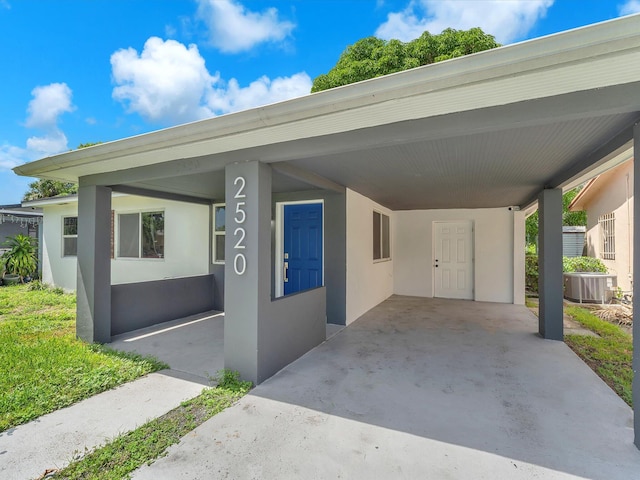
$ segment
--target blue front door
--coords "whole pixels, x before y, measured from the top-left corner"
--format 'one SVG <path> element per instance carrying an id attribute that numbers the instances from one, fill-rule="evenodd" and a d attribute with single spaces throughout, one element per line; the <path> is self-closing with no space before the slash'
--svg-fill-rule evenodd
<path id="1" fill-rule="evenodd" d="M 312 288 L 322 286 L 323 282 L 322 276 L 323 270 L 323 221 L 322 202 L 312 204 L 296 204 L 284 206 L 284 257 L 285 267 L 284 290 L 285 295 Z"/>

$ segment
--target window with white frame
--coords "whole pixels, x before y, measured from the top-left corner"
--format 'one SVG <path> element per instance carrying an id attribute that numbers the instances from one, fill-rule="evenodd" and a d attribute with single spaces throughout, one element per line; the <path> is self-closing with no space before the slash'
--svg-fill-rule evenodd
<path id="1" fill-rule="evenodd" d="M 373 260 L 386 260 L 390 259 L 390 244 L 389 221 L 389 216 L 386 215 L 379 212 L 373 211 Z"/>
<path id="2" fill-rule="evenodd" d="M 219 204 L 214 206 L 214 220 L 213 243 L 213 259 L 215 263 L 224 263 L 225 259 L 225 240 L 226 230 L 225 226 L 226 222 L 225 217 L 225 204 Z"/>
<path id="3" fill-rule="evenodd" d="M 602 215 L 598 218 L 598 222 L 600 229 L 601 253 L 602 259 L 615 260 L 615 215 L 614 212 Z"/>
<path id="4" fill-rule="evenodd" d="M 126 213 L 118 214 L 118 257 L 125 258 L 164 258 L 164 212 L 160 211 L 146 212 Z"/>
<path id="5" fill-rule="evenodd" d="M 62 245 L 63 255 L 64 257 L 71 256 L 77 256 L 77 243 L 78 231 L 77 229 L 78 219 L 77 215 L 72 217 L 63 217 Z"/>

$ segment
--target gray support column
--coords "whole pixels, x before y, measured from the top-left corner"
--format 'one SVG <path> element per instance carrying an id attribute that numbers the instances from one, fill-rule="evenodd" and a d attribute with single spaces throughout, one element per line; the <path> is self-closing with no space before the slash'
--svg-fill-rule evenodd
<path id="1" fill-rule="evenodd" d="M 640 450 L 640 282 L 636 282 L 636 279 L 640 278 L 640 154 L 640 123 L 634 126 L 634 168 L 633 173 L 634 177 L 633 188 L 633 277 L 633 373 L 632 396 L 634 408 L 634 443 Z"/>
<path id="2" fill-rule="evenodd" d="M 238 371 L 243 379 L 258 383 L 259 379 L 259 360 L 258 343 L 260 331 L 260 307 L 270 302 L 271 282 L 271 167 L 257 161 L 226 166 L 226 234 L 225 257 L 225 325 L 224 346 L 225 368 Z"/>
<path id="3" fill-rule="evenodd" d="M 81 181 L 78 193 L 78 230 L 77 261 L 78 265 L 77 276 L 77 311 L 76 332 L 78 337 L 88 342 L 95 342 L 103 343 L 111 341 L 111 281 L 110 248 L 111 224 L 110 220 L 111 210 L 111 189 L 100 186 L 83 186 Z"/>
<path id="4" fill-rule="evenodd" d="M 539 211 L 539 333 L 543 338 L 563 341 L 563 287 L 562 264 L 562 189 L 546 189 L 541 192 L 538 201 Z"/>

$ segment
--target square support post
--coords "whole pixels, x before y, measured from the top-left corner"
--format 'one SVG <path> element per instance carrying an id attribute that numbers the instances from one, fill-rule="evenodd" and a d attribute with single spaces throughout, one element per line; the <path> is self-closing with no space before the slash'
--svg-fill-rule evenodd
<path id="1" fill-rule="evenodd" d="M 271 297 L 271 197 L 272 179 L 270 166 L 257 161 L 226 166 L 226 195 L 225 291 L 224 296 L 225 307 L 224 348 L 225 368 L 238 371 L 243 379 L 251 381 L 255 384 L 260 382 L 259 355 L 259 343 L 261 308 L 270 303 Z"/>
<path id="2" fill-rule="evenodd" d="M 539 334 L 546 339 L 563 341 L 563 287 L 562 264 L 562 189 L 544 189 L 539 196 L 539 297 Z"/>
<path id="3" fill-rule="evenodd" d="M 105 343 L 111 341 L 111 277 L 110 248 L 111 224 L 110 220 L 111 210 L 111 188 L 99 186 L 83 186 L 81 181 L 78 193 L 77 294 L 77 311 L 76 332 L 78 337 L 88 342 L 94 342 Z"/>
<path id="4" fill-rule="evenodd" d="M 632 394 L 634 414 L 634 443 L 640 450 L 640 331 L 640 282 L 634 281 L 640 277 L 640 165 L 640 158 L 637 153 L 640 153 L 640 123 L 634 125 L 634 139 L 633 198 L 633 302 L 633 364 L 632 362 L 633 373 Z"/>

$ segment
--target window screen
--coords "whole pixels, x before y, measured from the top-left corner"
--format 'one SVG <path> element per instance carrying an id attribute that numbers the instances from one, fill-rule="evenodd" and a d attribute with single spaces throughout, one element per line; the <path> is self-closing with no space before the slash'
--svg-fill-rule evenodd
<path id="1" fill-rule="evenodd" d="M 118 257 L 125 257 L 138 258 L 140 255 L 139 249 L 140 229 L 140 217 L 138 213 L 132 214 L 122 214 L 118 215 L 119 221 L 118 228 L 119 232 L 118 237 L 119 242 L 118 247 Z"/>

